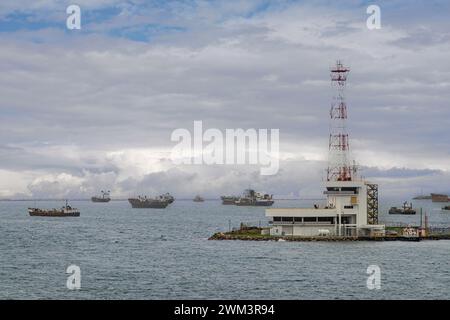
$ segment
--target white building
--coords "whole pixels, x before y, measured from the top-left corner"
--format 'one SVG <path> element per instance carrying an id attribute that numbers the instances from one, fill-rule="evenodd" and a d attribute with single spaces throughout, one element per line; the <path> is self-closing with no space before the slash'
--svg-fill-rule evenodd
<path id="1" fill-rule="evenodd" d="M 377 185 L 371 184 L 363 180 L 357 181 L 327 181 L 325 194 L 327 195 L 327 201 L 325 207 L 307 208 L 276 208 L 266 209 L 266 216 L 271 218 L 271 222 L 270 234 L 276 236 L 356 236 L 360 235 L 371 236 L 377 234 L 381 235 L 384 234 L 384 226 L 380 225 L 376 225 L 378 212 L 378 198 Z"/>

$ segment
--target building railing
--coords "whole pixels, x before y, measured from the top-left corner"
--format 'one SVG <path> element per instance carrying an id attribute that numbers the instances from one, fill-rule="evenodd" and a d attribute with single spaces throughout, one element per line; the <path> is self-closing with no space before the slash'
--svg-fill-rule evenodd
<path id="1" fill-rule="evenodd" d="M 334 190 L 330 191 L 326 190 L 328 191 L 324 191 L 323 194 L 328 195 L 354 195 L 358 194 L 357 192 L 353 191 L 338 191 Z"/>
<path id="2" fill-rule="evenodd" d="M 313 221 L 309 222 L 295 221 L 269 221 L 269 224 L 274 225 L 274 224 L 279 225 L 281 224 L 286 225 L 293 225 L 291 224 L 300 225 L 334 225 L 334 223 L 327 221 Z"/>

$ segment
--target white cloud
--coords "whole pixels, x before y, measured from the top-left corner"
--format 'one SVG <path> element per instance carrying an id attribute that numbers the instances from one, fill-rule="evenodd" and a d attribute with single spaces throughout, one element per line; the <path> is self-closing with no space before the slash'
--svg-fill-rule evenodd
<path id="1" fill-rule="evenodd" d="M 122 7 L 126 15 L 90 25 L 91 34 L 69 34 L 52 28 L 2 33 L 0 57 L 0 90 L 2 114 L 0 120 L 0 180 L 15 182 L 0 184 L 0 196 L 9 197 L 17 193 L 35 195 L 85 196 L 108 184 L 116 193 L 124 196 L 137 190 L 159 191 L 156 181 L 168 191 L 176 190 L 181 194 L 209 192 L 216 195 L 232 188 L 246 188 L 251 181 L 273 193 L 305 192 L 312 195 L 325 166 L 328 131 L 328 110 L 332 93 L 328 79 L 328 68 L 337 57 L 351 66 L 348 88 L 351 146 L 358 163 L 386 170 L 395 167 L 410 169 L 436 169 L 439 182 L 450 171 L 449 158 L 450 98 L 449 85 L 450 73 L 448 23 L 424 27 L 387 20 L 380 31 L 370 31 L 365 28 L 364 10 L 358 7 L 343 10 L 332 6 L 307 6 L 299 3 L 285 4 L 249 16 L 258 5 L 241 0 L 234 5 L 224 2 L 218 5 L 202 2 L 190 6 L 177 3 L 154 12 L 137 12 L 135 7 Z M 281 174 L 266 180 L 253 176 L 258 168 L 174 167 L 167 159 L 171 147 L 170 134 L 176 128 L 192 128 L 193 120 L 202 120 L 206 126 L 220 128 L 279 128 L 281 140 Z M 146 44 L 108 36 L 102 32 L 132 24 L 135 17 L 139 23 L 164 22 L 186 28 L 182 33 L 161 33 Z M 56 1 L 24 1 L 13 4 L 0 3 L 0 14 L 9 13 L 18 6 L 24 6 L 36 13 L 55 10 L 62 4 Z M 90 1 L 89 8 L 108 7 L 121 1 Z M 416 180 L 408 178 L 411 191 L 426 180 L 419 176 Z M 430 41 L 415 41 L 415 34 Z"/>

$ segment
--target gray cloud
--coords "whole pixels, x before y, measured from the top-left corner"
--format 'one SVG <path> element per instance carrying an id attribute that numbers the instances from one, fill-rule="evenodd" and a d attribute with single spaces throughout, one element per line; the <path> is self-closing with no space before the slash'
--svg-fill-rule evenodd
<path id="1" fill-rule="evenodd" d="M 443 191 L 450 167 L 449 155 L 450 99 L 449 22 L 441 19 L 422 21 L 422 26 L 394 14 L 405 8 L 397 2 L 383 10 L 384 24 L 380 31 L 370 31 L 365 28 L 364 8 L 347 5 L 346 10 L 320 4 L 315 7 L 294 3 L 258 11 L 255 6 L 244 1 L 232 6 L 226 2 L 189 6 L 177 3 L 158 11 L 145 10 L 141 13 L 119 1 L 95 1 L 88 8 L 103 8 L 110 4 L 119 6 L 125 16 L 115 16 L 101 22 L 89 21 L 86 33 L 72 34 L 53 28 L 3 33 L 0 42 L 0 69 L 3 75 L 0 79 L 1 112 L 0 125 L 0 168 L 5 176 L 20 176 L 24 182 L 14 187 L 0 184 L 0 196 L 13 196 L 18 193 L 42 197 L 58 195 L 86 196 L 106 185 L 120 195 L 169 191 L 185 196 L 196 193 L 208 194 L 235 193 L 251 184 L 275 194 L 320 194 L 320 181 L 325 165 L 328 130 L 328 110 L 332 93 L 329 83 L 328 68 L 336 58 L 341 58 L 353 68 L 349 78 L 348 97 L 352 151 L 358 163 L 372 168 L 366 173 L 397 193 L 415 192 L 423 184 L 431 186 L 432 177 Z M 192 129 L 193 120 L 203 120 L 205 127 L 228 128 L 280 128 L 282 160 L 280 174 L 266 178 L 257 175 L 258 169 L 249 167 L 176 167 L 166 160 L 172 146 L 170 135 L 175 128 Z M 147 43 L 107 35 L 108 30 L 132 25 L 137 14 L 139 23 L 162 23 L 180 26 L 184 32 L 159 33 Z M 24 1 L 20 3 L 36 14 L 55 11 L 59 3 L 45 0 L 39 5 Z M 16 6 L 0 4 L 0 11 L 4 16 L 20 6 Z M 409 182 L 400 188 L 388 179 L 394 179 Z"/>

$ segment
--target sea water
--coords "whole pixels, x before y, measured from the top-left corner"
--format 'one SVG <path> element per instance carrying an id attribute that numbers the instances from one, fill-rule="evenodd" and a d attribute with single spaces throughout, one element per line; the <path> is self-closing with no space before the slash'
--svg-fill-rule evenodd
<path id="1" fill-rule="evenodd" d="M 177 200 L 165 209 L 132 209 L 128 202 L 93 203 L 86 201 L 74 201 L 69 204 L 81 210 L 81 217 L 53 218 L 28 216 L 27 207 L 34 206 L 34 202 L 18 201 L 0 201 L 0 299 L 284 299 L 450 299 L 450 241 L 392 242 L 303 242 L 245 241 L 210 241 L 206 239 L 216 232 L 239 226 L 240 222 L 256 225 L 267 225 L 264 208 L 226 206 L 215 200 L 199 203 Z M 431 226 L 450 226 L 450 214 L 438 210 L 443 204 L 434 204 L 429 201 L 416 201 L 413 206 L 423 206 Z M 420 223 L 420 216 L 391 216 L 386 213 L 391 203 L 382 203 L 379 222 L 400 223 L 416 225 Z M 80 290 L 69 290 L 66 284 L 69 275 L 65 272 L 71 264 L 80 267 Z M 380 267 L 381 288 L 369 290 L 367 268 L 372 264 Z M 276 201 L 274 207 L 291 207 L 311 205 L 311 201 L 291 201 Z M 42 208 L 61 207 L 63 202 L 36 202 Z"/>

